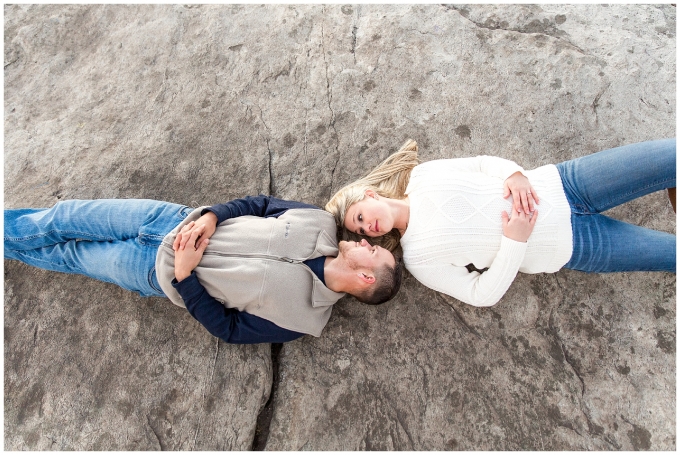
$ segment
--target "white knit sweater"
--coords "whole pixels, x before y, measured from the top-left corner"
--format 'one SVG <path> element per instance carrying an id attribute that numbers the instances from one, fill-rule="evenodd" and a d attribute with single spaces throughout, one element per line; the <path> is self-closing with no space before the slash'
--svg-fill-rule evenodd
<path id="1" fill-rule="evenodd" d="M 407 230 L 401 240 L 406 268 L 424 285 L 475 306 L 492 306 L 501 299 L 519 271 L 526 273 L 556 272 L 570 259 L 573 246 L 570 208 L 566 198 L 557 168 L 553 165 L 548 165 L 526 172 L 514 162 L 496 157 L 481 156 L 477 157 L 429 161 L 414 167 L 406 192 L 410 201 L 410 216 Z M 504 209 L 512 217 L 512 196 L 503 200 L 503 184 L 508 177 L 518 171 L 522 172 L 530 181 L 540 200 L 538 218 L 531 235 L 526 243 L 512 240 L 503 235 L 501 214 Z M 469 272 L 465 266 L 472 263 L 478 269 L 489 268 L 485 273 Z"/>

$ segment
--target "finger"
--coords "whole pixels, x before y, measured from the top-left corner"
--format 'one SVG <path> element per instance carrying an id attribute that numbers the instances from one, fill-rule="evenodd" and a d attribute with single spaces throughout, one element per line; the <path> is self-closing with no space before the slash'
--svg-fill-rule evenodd
<path id="1" fill-rule="evenodd" d="M 501 215 L 502 217 L 502 222 L 504 229 L 508 224 L 509 220 L 509 216 L 507 212 L 505 211 L 503 211 Z"/>
<path id="2" fill-rule="evenodd" d="M 527 213 L 527 214 L 531 212 L 529 205 L 528 198 L 529 195 L 525 192 L 524 191 L 521 195 L 521 199 L 522 207 L 525 213 Z"/>
<path id="3" fill-rule="evenodd" d="M 202 229 L 199 228 L 192 230 L 189 241 L 189 245 L 193 245 L 194 249 L 197 250 L 199 246 L 198 242 L 197 241 L 200 236 L 200 232 L 201 230 Z"/>
<path id="4" fill-rule="evenodd" d="M 181 237 L 181 233 L 178 233 L 173 243 L 173 249 L 175 252 L 179 248 Z"/>
<path id="5" fill-rule="evenodd" d="M 202 254 L 205 251 L 209 243 L 209 239 L 204 239 L 204 240 L 200 242 L 200 244 L 198 248 L 198 252 L 199 250 Z"/>
<path id="6" fill-rule="evenodd" d="M 194 226 L 191 230 L 184 235 L 185 239 L 184 243 L 182 246 L 182 250 L 185 247 L 187 242 L 191 242 L 192 244 L 196 245 L 196 239 L 198 239 L 202 233 L 204 229 L 204 225 L 197 225 L 199 226 Z"/>
<path id="7" fill-rule="evenodd" d="M 527 192 L 527 199 L 530 209 L 531 213 L 532 211 L 532 214 L 535 209 L 535 204 L 534 200 L 533 195 L 531 192 Z"/>
<path id="8" fill-rule="evenodd" d="M 504 189 L 503 198 L 506 198 L 510 196 L 511 192 L 507 183 L 504 183 Z"/>
<path id="9" fill-rule="evenodd" d="M 189 241 L 191 233 L 191 231 L 187 231 L 185 232 L 180 234 L 181 239 L 180 241 L 179 248 L 180 250 L 184 250 L 188 241 Z"/>
<path id="10" fill-rule="evenodd" d="M 534 199 L 536 204 L 540 204 L 539 198 L 536 192 L 533 187 L 530 187 L 530 190 L 531 194 Z"/>
<path id="11" fill-rule="evenodd" d="M 177 249 L 179 250 L 183 250 L 184 248 L 184 243 L 186 243 L 186 235 L 182 232 L 180 231 L 178 235 L 177 233 L 177 239 L 175 240 L 177 243 Z"/>
<path id="12" fill-rule="evenodd" d="M 530 221 L 530 224 L 532 228 L 535 226 L 537 218 L 538 212 L 538 210 L 535 210 L 533 213 L 533 215 Z"/>

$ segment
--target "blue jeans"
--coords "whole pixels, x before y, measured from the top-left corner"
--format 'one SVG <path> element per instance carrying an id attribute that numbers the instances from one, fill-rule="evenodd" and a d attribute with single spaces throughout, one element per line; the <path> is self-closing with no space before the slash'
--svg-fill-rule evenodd
<path id="1" fill-rule="evenodd" d="M 165 296 L 158 283 L 155 271 L 155 261 L 158 248 L 164 236 L 178 225 L 193 209 L 178 204 L 149 200 L 120 199 L 90 201 L 74 200 L 63 201 L 48 209 L 7 209 L 4 213 L 4 258 L 15 259 L 39 268 L 60 272 L 81 274 L 137 292 L 142 296 Z"/>
<path id="2" fill-rule="evenodd" d="M 675 138 L 634 144 L 615 148 L 561 163 L 557 165 L 572 213 L 571 218 L 573 234 L 573 251 L 571 260 L 563 267 L 588 272 L 657 271 L 676 272 L 676 237 L 672 234 L 657 231 L 622 222 L 600 214 L 601 212 L 641 196 L 676 186 L 676 155 Z"/>

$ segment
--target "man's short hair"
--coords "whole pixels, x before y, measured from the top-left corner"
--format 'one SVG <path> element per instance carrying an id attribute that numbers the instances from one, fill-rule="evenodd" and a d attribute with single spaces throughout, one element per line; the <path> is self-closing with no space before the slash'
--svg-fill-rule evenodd
<path id="1" fill-rule="evenodd" d="M 403 268 L 401 258 L 394 256 L 395 260 L 395 264 L 392 268 L 388 265 L 381 266 L 374 271 L 376 280 L 374 285 L 364 291 L 359 295 L 354 296 L 363 303 L 371 305 L 378 305 L 390 300 L 396 295 L 400 288 L 402 280 Z"/>

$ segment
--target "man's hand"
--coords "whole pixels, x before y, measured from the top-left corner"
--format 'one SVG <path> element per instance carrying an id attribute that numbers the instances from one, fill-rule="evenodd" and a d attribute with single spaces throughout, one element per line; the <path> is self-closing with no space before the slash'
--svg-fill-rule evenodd
<path id="1" fill-rule="evenodd" d="M 199 244 L 202 240 L 211 238 L 216 230 L 218 217 L 212 212 L 207 212 L 194 222 L 187 224 L 187 226 L 191 225 L 192 227 L 191 231 L 203 228 L 200 235 L 196 240 Z M 187 241 L 190 239 L 190 235 L 184 236 L 178 235 L 173 245 L 173 249 L 176 251 L 185 249 Z"/>
<path id="2" fill-rule="evenodd" d="M 535 204 L 539 204 L 539 199 L 535 191 L 531 185 L 527 177 L 518 171 L 513 174 L 504 181 L 504 192 L 503 197 L 508 198 L 512 193 L 513 199 L 513 209 L 516 213 L 521 211 L 528 215 L 535 210 Z"/>
<path id="3" fill-rule="evenodd" d="M 194 268 L 198 265 L 209 242 L 208 238 L 199 239 L 202 235 L 206 227 L 203 225 L 196 227 L 194 222 L 190 222 L 180 230 L 176 237 L 173 247 L 175 251 L 175 277 L 179 283 L 190 275 Z M 178 248 L 180 244 L 184 245 L 184 248 Z"/>
<path id="4" fill-rule="evenodd" d="M 533 214 L 527 214 L 523 212 L 515 212 L 510 220 L 507 211 L 502 211 L 503 234 L 510 239 L 520 242 L 526 242 L 530 236 L 536 222 L 538 214 L 538 210 L 534 210 Z"/>

